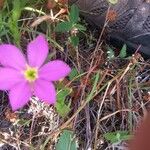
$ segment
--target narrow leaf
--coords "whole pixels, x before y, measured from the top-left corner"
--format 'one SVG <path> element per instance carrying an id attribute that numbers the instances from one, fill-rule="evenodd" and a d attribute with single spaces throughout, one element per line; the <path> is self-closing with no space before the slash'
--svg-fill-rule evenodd
<path id="1" fill-rule="evenodd" d="M 131 137 L 131 136 L 128 131 L 117 131 L 115 132 L 111 132 L 104 134 L 105 139 L 111 142 L 111 143 L 115 143 L 120 142 L 125 140 L 129 140 Z"/>

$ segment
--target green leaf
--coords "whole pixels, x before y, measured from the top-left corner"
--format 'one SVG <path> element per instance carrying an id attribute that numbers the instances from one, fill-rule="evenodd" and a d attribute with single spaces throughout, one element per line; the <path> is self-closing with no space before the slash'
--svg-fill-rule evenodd
<path id="1" fill-rule="evenodd" d="M 124 44 L 119 54 L 120 59 L 121 58 L 125 58 L 127 55 L 127 46 L 128 45 Z"/>
<path id="2" fill-rule="evenodd" d="M 66 97 L 72 92 L 72 89 L 64 87 L 64 88 L 59 91 L 58 90 L 57 97 L 57 101 L 55 106 L 57 111 L 60 116 L 64 117 L 68 116 L 67 115 L 70 111 L 70 104 L 66 104 L 65 101 Z"/>
<path id="3" fill-rule="evenodd" d="M 86 27 L 82 26 L 84 25 L 79 24 L 75 24 L 74 27 L 78 29 L 80 31 L 86 31 Z"/>
<path id="4" fill-rule="evenodd" d="M 118 2 L 118 0 L 108 0 L 109 2 L 109 3 L 113 4 L 117 4 Z"/>
<path id="5" fill-rule="evenodd" d="M 58 23 L 55 28 L 55 31 L 58 32 L 66 32 L 70 31 L 73 27 L 72 23 L 70 22 L 65 21 L 65 22 Z"/>
<path id="6" fill-rule="evenodd" d="M 104 134 L 105 139 L 111 142 L 111 143 L 115 143 L 120 142 L 122 141 L 131 139 L 132 136 L 130 135 L 128 131 L 115 131 L 117 132 L 112 132 Z"/>
<path id="7" fill-rule="evenodd" d="M 20 44 L 20 32 L 18 24 L 18 19 L 20 18 L 22 10 L 22 4 L 20 0 L 14 0 L 13 3 L 13 9 L 11 11 L 11 16 L 9 17 L 8 24 L 10 30 L 13 37 L 15 43 L 19 46 Z"/>
<path id="8" fill-rule="evenodd" d="M 72 21 L 72 24 L 77 23 L 79 18 L 79 9 L 74 3 L 71 7 L 70 14 L 69 15 L 69 19 L 71 23 Z"/>
<path id="9" fill-rule="evenodd" d="M 115 56 L 114 50 L 112 48 L 108 47 L 107 54 L 107 58 L 109 59 L 113 59 Z"/>
<path id="10" fill-rule="evenodd" d="M 79 37 L 77 36 L 71 36 L 70 39 L 71 44 L 75 47 L 78 46 L 79 42 Z"/>
<path id="11" fill-rule="evenodd" d="M 59 139 L 58 143 L 56 145 L 56 150 L 77 150 L 78 145 L 77 144 L 76 140 L 74 136 L 73 131 L 68 130 L 64 130 Z"/>
<path id="12" fill-rule="evenodd" d="M 64 88 L 59 91 L 58 90 L 57 96 L 57 100 L 59 103 L 63 103 L 66 98 L 72 91 L 72 89 L 64 87 Z"/>
<path id="13" fill-rule="evenodd" d="M 19 124 L 23 126 L 28 126 L 28 128 L 31 122 L 31 120 L 24 119 L 20 119 L 18 122 L 18 124 Z"/>
<path id="14" fill-rule="evenodd" d="M 63 104 L 61 103 L 57 103 L 56 105 L 56 109 L 59 115 L 64 118 L 65 117 L 66 117 L 68 113 L 69 113 L 71 109 L 70 110 L 70 105 L 66 105 L 65 103 Z"/>
<path id="15" fill-rule="evenodd" d="M 69 80 L 71 81 L 76 77 L 79 75 L 79 74 L 76 68 L 74 68 L 70 71 L 72 72 L 69 74 Z"/>

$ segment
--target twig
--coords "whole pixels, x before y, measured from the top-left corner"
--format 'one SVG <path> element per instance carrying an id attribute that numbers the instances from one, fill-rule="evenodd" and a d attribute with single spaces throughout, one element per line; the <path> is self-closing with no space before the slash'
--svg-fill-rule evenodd
<path id="1" fill-rule="evenodd" d="M 107 94 L 110 86 L 112 82 L 108 82 L 108 84 L 104 95 L 101 103 L 98 111 L 98 115 L 96 125 L 95 138 L 94 146 L 94 150 L 96 150 L 97 146 L 97 138 L 99 127 L 99 122 L 101 114 L 102 113 L 100 113 L 104 102 Z"/>
<path id="2" fill-rule="evenodd" d="M 88 103 L 85 108 L 86 118 L 86 131 L 87 139 L 86 150 L 91 149 L 91 138 L 92 140 L 91 133 L 92 135 L 91 128 L 90 116 L 89 109 L 89 103 Z"/>

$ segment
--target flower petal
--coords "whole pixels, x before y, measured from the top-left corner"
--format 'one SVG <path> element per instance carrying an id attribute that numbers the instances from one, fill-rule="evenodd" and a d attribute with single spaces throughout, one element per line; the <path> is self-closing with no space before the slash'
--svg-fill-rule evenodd
<path id="1" fill-rule="evenodd" d="M 39 71 L 39 78 L 49 81 L 55 81 L 63 78 L 69 74 L 71 70 L 71 69 L 67 64 L 62 61 L 58 60 L 53 60 L 55 61 L 52 61 L 41 67 L 41 69 Z"/>
<path id="2" fill-rule="evenodd" d="M 32 96 L 30 88 L 27 82 L 23 82 L 19 84 L 18 84 L 11 89 L 9 93 L 9 98 L 12 109 L 14 111 L 18 109 L 19 109 L 25 105 L 26 105 L 29 100 L 30 97 Z"/>
<path id="3" fill-rule="evenodd" d="M 17 70 L 10 68 L 0 68 L 0 90 L 7 90 L 11 89 L 14 85 L 25 80 L 22 74 Z"/>
<path id="4" fill-rule="evenodd" d="M 42 100 L 40 101 L 43 101 L 49 104 L 54 104 L 56 100 L 56 93 L 54 85 L 50 82 L 44 80 L 38 79 L 35 83 L 34 92 L 35 96 L 36 96 Z"/>
<path id="5" fill-rule="evenodd" d="M 45 38 L 44 36 L 40 35 L 38 37 L 31 42 L 29 44 L 27 49 L 27 53 L 28 57 L 29 65 L 33 67 L 40 67 L 42 65 L 46 58 L 48 54 L 48 43 Z"/>
<path id="6" fill-rule="evenodd" d="M 0 64 L 1 64 L 6 67 L 11 67 L 17 69 L 24 69 L 25 65 L 26 65 L 26 61 L 24 56 L 18 48 L 13 45 L 9 44 L 3 44 L 1 45 L 0 46 Z"/>

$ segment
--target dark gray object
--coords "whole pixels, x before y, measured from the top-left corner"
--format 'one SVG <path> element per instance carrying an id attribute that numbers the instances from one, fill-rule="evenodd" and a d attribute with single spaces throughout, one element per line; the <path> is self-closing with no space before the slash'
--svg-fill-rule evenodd
<path id="1" fill-rule="evenodd" d="M 139 51 L 149 57 L 150 57 L 150 0 L 118 0 L 118 3 L 114 4 L 114 5 L 109 3 L 108 0 L 71 0 L 69 2 L 71 3 L 75 3 L 79 7 L 81 11 L 81 16 L 82 14 L 85 18 L 87 20 L 95 25 L 99 27 L 103 27 L 106 20 L 106 14 L 108 14 L 108 7 L 109 9 L 109 19 L 108 23 L 106 27 L 108 29 L 110 38 L 115 40 L 113 41 L 118 41 L 122 43 L 126 43 L 131 49 L 135 50 L 141 45 L 140 49 Z"/>

